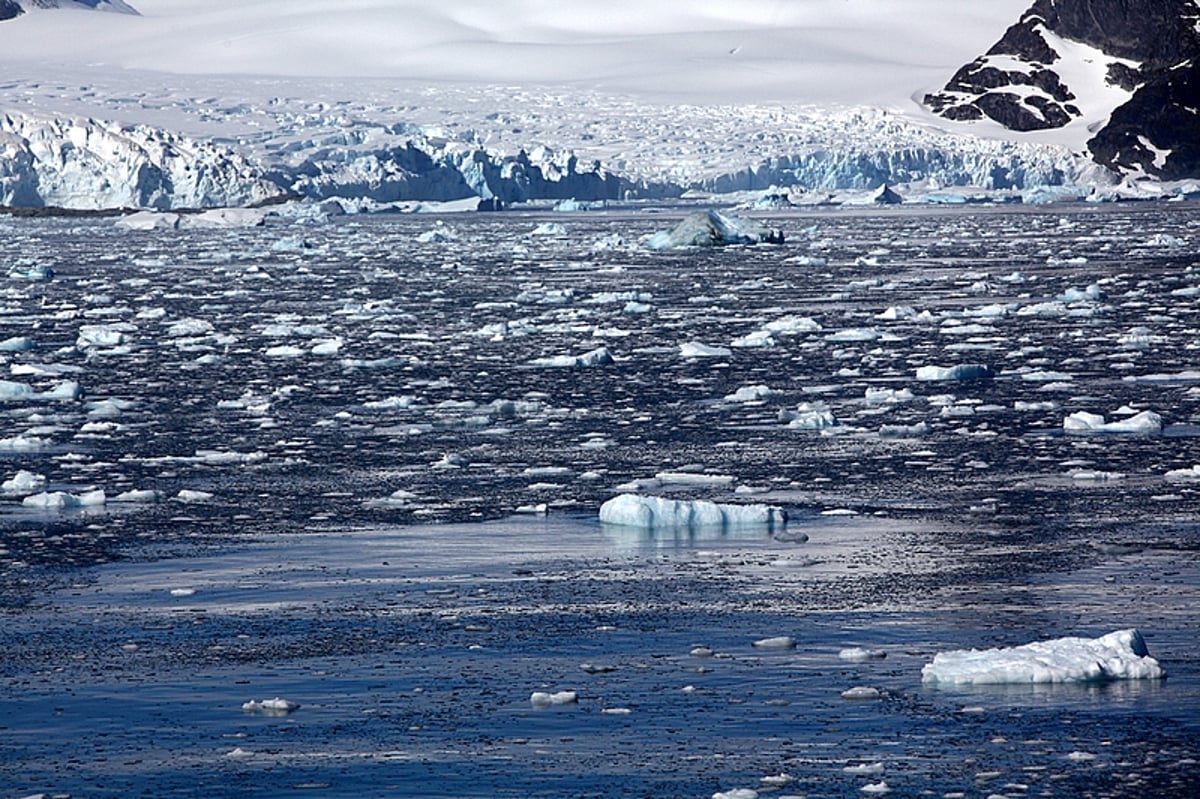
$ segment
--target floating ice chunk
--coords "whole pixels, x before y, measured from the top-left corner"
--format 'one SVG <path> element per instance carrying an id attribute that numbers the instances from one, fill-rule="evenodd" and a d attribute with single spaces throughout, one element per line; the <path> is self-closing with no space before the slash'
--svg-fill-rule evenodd
<path id="1" fill-rule="evenodd" d="M 240 747 L 235 747 L 234 749 L 224 755 L 224 757 L 231 759 L 246 759 L 254 757 L 254 752 Z"/>
<path id="2" fill-rule="evenodd" d="M 151 489 L 143 489 L 139 490 L 131 490 L 123 492 L 111 498 L 111 502 L 116 503 L 139 504 L 150 504 L 158 502 L 161 498 L 161 492 Z"/>
<path id="3" fill-rule="evenodd" d="M 787 636 L 780 636 L 756 640 L 752 644 L 754 648 L 773 650 L 788 650 L 796 648 L 797 643 L 794 638 Z"/>
<path id="4" fill-rule="evenodd" d="M 563 355 L 537 359 L 531 362 L 533 366 L 555 368 L 580 368 L 610 365 L 616 362 L 607 348 L 601 347 L 579 356 Z"/>
<path id="5" fill-rule="evenodd" d="M 719 504 L 703 500 L 688 501 L 630 494 L 622 494 L 604 503 L 599 512 L 600 520 L 608 524 L 649 529 L 668 529 L 683 530 L 741 528 L 761 526 L 769 529 L 785 527 L 788 515 L 782 508 L 764 505 L 741 505 Z"/>
<path id="6" fill-rule="evenodd" d="M 837 426 L 839 422 L 830 410 L 822 403 L 800 403 L 795 411 L 787 410 L 780 411 L 779 420 L 794 429 L 815 430 L 824 430 Z"/>
<path id="7" fill-rule="evenodd" d="M 877 776 L 885 772 L 885 768 L 882 762 L 869 763 L 843 767 L 843 772 L 849 775 L 856 776 Z"/>
<path id="8" fill-rule="evenodd" d="M 41 492 L 47 483 L 46 476 L 25 470 L 19 470 L 13 477 L 0 484 L 0 490 L 8 494 L 26 495 Z"/>
<path id="9" fill-rule="evenodd" d="M 61 491 L 36 493 L 25 497 L 21 503 L 26 507 L 46 510 L 59 510 L 103 506 L 106 502 L 105 492 L 99 489 L 81 493 L 76 495 Z"/>
<path id="10" fill-rule="evenodd" d="M 762 330 L 758 330 L 734 339 L 729 345 L 734 348 L 745 349 L 767 348 L 776 346 L 776 340 L 770 331 Z"/>
<path id="11" fill-rule="evenodd" d="M 841 697 L 846 700 L 863 701 L 880 699 L 882 695 L 878 688 L 862 686 L 857 686 L 842 692 Z"/>
<path id="12" fill-rule="evenodd" d="M 949 367 L 931 366 L 919 367 L 916 371 L 916 379 L 922 381 L 968 381 L 991 378 L 993 374 L 992 367 L 981 364 L 961 364 Z"/>
<path id="13" fill-rule="evenodd" d="M 728 486 L 736 482 L 736 478 L 730 475 L 720 475 L 681 471 L 675 472 L 663 471 L 656 473 L 655 478 L 661 485 L 713 487 Z"/>
<path id="14" fill-rule="evenodd" d="M 533 692 L 530 697 L 530 704 L 535 708 L 542 708 L 567 705 L 577 703 L 578 699 L 578 694 L 574 691 L 562 691 L 554 693 L 542 692 Z"/>
<path id="15" fill-rule="evenodd" d="M 299 358 L 306 354 L 306 350 L 301 347 L 289 345 L 279 345 L 267 348 L 264 352 L 265 357 L 272 358 Z"/>
<path id="16" fill-rule="evenodd" d="M 711 799 L 759 799 L 759 793 L 751 789 L 740 788 L 727 791 L 714 793 Z"/>
<path id="17" fill-rule="evenodd" d="M 13 337 L 0 341 L 0 352 L 24 352 L 34 349 L 36 345 L 33 340 L 26 337 Z"/>
<path id="18" fill-rule="evenodd" d="M 792 335 L 807 332 L 819 332 L 822 328 L 818 322 L 808 317 L 789 315 L 768 323 L 762 327 L 768 332 L 783 335 Z"/>
<path id="19" fill-rule="evenodd" d="M 669 230 L 657 232 L 646 240 L 645 245 L 650 250 L 665 250 L 694 247 L 712 247 L 741 244 L 782 243 L 784 239 L 782 232 L 770 229 L 756 221 L 737 217 L 712 210 L 691 214 Z"/>
<path id="20" fill-rule="evenodd" d="M 860 789 L 861 792 L 870 795 L 886 795 L 892 791 L 885 780 L 880 782 L 866 785 Z"/>
<path id="21" fill-rule="evenodd" d="M 1156 412 L 1144 411 L 1123 420 L 1108 422 L 1100 415 L 1081 411 L 1067 416 L 1063 422 L 1063 431 L 1069 434 L 1117 434 L 1151 436 L 1157 436 L 1162 433 L 1163 425 L 1162 419 Z"/>
<path id="22" fill-rule="evenodd" d="M 1168 471 L 1164 476 L 1168 481 L 1185 482 L 1200 481 L 1200 464 L 1189 468 Z"/>
<path id="23" fill-rule="evenodd" d="M 723 398 L 726 402 L 747 403 L 758 402 L 769 398 L 778 395 L 780 392 L 762 384 L 745 386 L 738 389 L 732 394 L 727 395 Z"/>
<path id="24" fill-rule="evenodd" d="M 416 237 L 418 242 L 423 244 L 434 243 L 449 243 L 457 240 L 458 236 L 456 232 L 439 221 L 436 227 L 420 234 Z"/>
<path id="25" fill-rule="evenodd" d="M 531 233 L 531 235 L 538 236 L 561 236 L 566 235 L 567 231 L 566 227 L 560 223 L 554 222 L 548 222 L 537 225 Z"/>
<path id="26" fill-rule="evenodd" d="M 838 654 L 839 659 L 851 662 L 862 662 L 886 658 L 886 652 L 880 650 L 876 650 L 858 647 L 841 649 Z"/>
<path id="27" fill-rule="evenodd" d="M 313 355 L 322 356 L 329 356 L 336 355 L 344 345 L 344 340 L 338 336 L 334 338 L 328 339 L 315 342 L 310 350 Z"/>
<path id="28" fill-rule="evenodd" d="M 243 703 L 242 710 L 248 713 L 270 715 L 287 715 L 299 709 L 302 705 L 279 697 L 261 701 L 250 701 Z"/>
<path id="29" fill-rule="evenodd" d="M 264 225 L 268 212 L 263 209 L 226 207 L 206 210 L 198 214 L 181 217 L 180 227 L 187 228 L 215 228 L 258 227 Z"/>
<path id="30" fill-rule="evenodd" d="M 1163 679 L 1166 675 L 1156 659 L 1150 656 L 1142 635 L 1135 628 L 1114 632 L 1096 639 L 1069 637 L 1002 649 L 953 651 L 938 654 L 922 670 L 922 678 L 925 683 L 954 685 L 1072 683 L 1143 679 Z"/>
<path id="31" fill-rule="evenodd" d="M 175 230 L 179 228 L 181 218 L 179 214 L 166 212 L 140 211 L 124 216 L 117 221 L 114 226 L 121 229 L 141 231 L 164 230 Z"/>
<path id="32" fill-rule="evenodd" d="M 128 334 L 136 330 L 132 325 L 121 324 L 119 325 L 85 325 L 81 326 L 76 343 L 77 348 L 81 350 L 100 348 L 112 348 L 127 345 L 131 340 Z"/>
<path id="33" fill-rule="evenodd" d="M 874 388 L 869 387 L 865 390 L 864 399 L 866 404 L 870 406 L 901 404 L 915 400 L 915 396 L 911 390 L 907 389 Z"/>
<path id="34" fill-rule="evenodd" d="M 0 452 L 32 452 L 40 450 L 50 445 L 50 441 L 42 437 L 23 435 L 17 435 L 17 436 L 5 438 L 0 438 Z"/>
<path id="35" fill-rule="evenodd" d="M 16 266 L 11 268 L 7 274 L 9 278 L 14 279 L 27 280 L 33 282 L 44 282 L 53 279 L 55 273 L 53 269 L 49 267 L 41 265 L 30 265 L 26 266 Z"/>
<path id="36" fill-rule="evenodd" d="M 178 492 L 174 498 L 178 502 L 186 504 L 194 504 L 207 502 L 214 498 L 214 494 L 204 491 L 187 489 L 183 489 Z"/>
<path id="37" fill-rule="evenodd" d="M 680 345 L 680 356 L 684 358 L 724 358 L 732 355 L 731 350 L 727 348 L 707 345 L 699 342 L 688 342 Z"/>
<path id="38" fill-rule="evenodd" d="M 825 336 L 825 340 L 832 343 L 845 343 L 866 342 L 878 340 L 883 334 L 878 330 L 874 328 L 851 328 L 841 330 Z"/>
<path id="39" fill-rule="evenodd" d="M 174 597 L 189 597 L 195 595 L 197 589 L 191 588 L 176 588 L 170 590 L 169 594 Z"/>
<path id="40" fill-rule="evenodd" d="M 882 425 L 879 430 L 878 434 L 880 438 L 895 439 L 920 438 L 928 435 L 930 428 L 926 422 L 920 422 L 910 425 Z"/>
<path id="41" fill-rule="evenodd" d="M 785 773 L 780 773 L 782 774 L 765 776 L 760 779 L 760 784 L 769 788 L 781 788 L 786 786 L 795 782 L 797 778 Z"/>

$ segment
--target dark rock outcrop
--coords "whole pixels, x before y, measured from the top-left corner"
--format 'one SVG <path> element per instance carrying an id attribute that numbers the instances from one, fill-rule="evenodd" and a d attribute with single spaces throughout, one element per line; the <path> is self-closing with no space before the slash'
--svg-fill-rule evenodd
<path id="1" fill-rule="evenodd" d="M 1096 110 L 1081 107 L 1077 92 L 1062 77 L 1072 73 L 1059 39 L 1088 45 L 1112 59 L 1106 74 L 1107 83 L 1131 93 L 1128 100 L 1116 108 L 1088 144 L 1096 162 L 1121 171 L 1140 171 L 1166 179 L 1200 175 L 1196 151 L 1200 137 L 1200 116 L 1195 96 L 1200 77 L 1200 8 L 1191 0 L 1038 0 L 984 55 L 959 69 L 941 92 L 926 95 L 924 102 L 932 110 L 950 120 L 968 122 L 989 118 L 1014 131 L 1027 131 L 1060 128 Z"/>
<path id="2" fill-rule="evenodd" d="M 23 13 L 22 7 L 13 0 L 0 0 L 0 21 L 12 19 Z"/>

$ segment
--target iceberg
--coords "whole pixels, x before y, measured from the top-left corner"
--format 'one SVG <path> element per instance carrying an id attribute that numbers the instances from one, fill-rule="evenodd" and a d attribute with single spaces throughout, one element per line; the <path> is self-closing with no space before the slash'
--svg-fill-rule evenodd
<path id="1" fill-rule="evenodd" d="M 691 214 L 669 230 L 657 232 L 645 241 L 645 246 L 652 250 L 667 250 L 694 247 L 714 247 L 730 245 L 766 243 L 783 244 L 784 237 L 781 231 L 769 229 L 759 222 L 729 215 L 713 210 Z"/>
<path id="2" fill-rule="evenodd" d="M 703 500 L 675 500 L 658 497 L 622 494 L 602 504 L 599 513 L 601 523 L 652 530 L 662 529 L 683 530 L 742 528 L 762 526 L 768 530 L 785 527 L 788 515 L 782 508 L 766 505 L 741 505 L 719 504 Z"/>
<path id="3" fill-rule="evenodd" d="M 1069 637 L 1006 648 L 983 650 L 962 650 L 939 653 L 922 670 L 922 681 L 928 684 L 959 686 L 978 685 L 1089 683 L 1120 680 L 1163 679 L 1167 675 L 1155 658 L 1151 657 L 1143 637 L 1137 629 L 1125 629 L 1094 639 Z"/>
<path id="4" fill-rule="evenodd" d="M 1144 411 L 1121 421 L 1107 422 L 1104 416 L 1082 411 L 1068 415 L 1063 422 L 1064 433 L 1081 435 L 1094 434 L 1115 434 L 1153 436 L 1162 435 L 1163 421 L 1160 415 L 1151 411 Z"/>
<path id="5" fill-rule="evenodd" d="M 919 367 L 916 372 L 916 379 L 920 381 L 968 381 L 992 378 L 993 374 L 992 368 L 982 364 L 962 364 L 948 367 L 930 366 Z"/>

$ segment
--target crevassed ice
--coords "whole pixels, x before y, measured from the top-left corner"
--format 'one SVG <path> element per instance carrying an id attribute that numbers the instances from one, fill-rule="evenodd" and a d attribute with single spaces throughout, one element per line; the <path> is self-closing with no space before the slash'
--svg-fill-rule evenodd
<path id="1" fill-rule="evenodd" d="M 1161 679 L 1167 675 L 1156 659 L 1151 657 L 1143 637 L 1137 629 L 1125 629 L 1095 639 L 1068 637 L 1007 648 L 983 650 L 962 650 L 940 653 L 921 670 L 924 683 L 951 685 L 1036 684 L 1099 682 L 1118 680 Z"/>

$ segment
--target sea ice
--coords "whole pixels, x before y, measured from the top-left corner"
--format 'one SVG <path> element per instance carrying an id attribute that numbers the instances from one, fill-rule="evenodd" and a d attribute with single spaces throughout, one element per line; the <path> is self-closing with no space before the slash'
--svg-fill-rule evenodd
<path id="1" fill-rule="evenodd" d="M 578 694 L 574 691 L 563 691 L 551 693 L 550 692 L 533 692 L 530 697 L 530 704 L 535 708 L 542 708 L 572 704 L 578 702 Z"/>
<path id="2" fill-rule="evenodd" d="M 1166 675 L 1156 659 L 1150 656 L 1142 635 L 1136 629 L 1125 629 L 1094 639 L 1071 637 L 1033 643 L 1017 647 L 985 650 L 962 650 L 940 653 L 922 669 L 923 683 L 957 685 L 1072 683 L 1143 679 L 1163 679 Z"/>
<path id="3" fill-rule="evenodd" d="M 19 470 L 13 477 L 0 484 L 0 490 L 9 494 L 31 494 L 39 492 L 45 487 L 47 480 L 45 476 L 25 470 Z"/>
<path id="4" fill-rule="evenodd" d="M 720 347 L 707 345 L 699 342 L 688 342 L 680 345 L 679 349 L 681 357 L 694 359 L 697 358 L 725 358 L 731 356 L 731 349 Z"/>
<path id="5" fill-rule="evenodd" d="M 878 689 L 873 687 L 857 686 L 842 692 L 841 696 L 843 699 L 859 701 L 880 699 L 882 695 Z"/>
<path id="6" fill-rule="evenodd" d="M 764 649 L 787 650 L 796 648 L 797 643 L 794 638 L 787 636 L 780 636 L 756 640 L 752 644 L 755 648 Z"/>
<path id="7" fill-rule="evenodd" d="M 1120 421 L 1106 422 L 1105 416 L 1081 411 L 1068 415 L 1063 422 L 1063 431 L 1069 434 L 1117 434 L 1155 436 L 1162 434 L 1163 424 L 1162 417 L 1152 411 L 1144 411 Z"/>
<path id="8" fill-rule="evenodd" d="M 931 366 L 919 367 L 916 372 L 916 379 L 922 381 L 967 381 L 991 378 L 994 372 L 989 366 L 981 364 L 961 364 L 949 367 Z"/>
<path id="9" fill-rule="evenodd" d="M 58 510 L 102 506 L 107 502 L 104 490 L 97 489 L 79 494 L 72 494 L 60 491 L 38 493 L 24 497 L 22 504 L 27 507 L 45 510 Z"/>
<path id="10" fill-rule="evenodd" d="M 875 650 L 858 647 L 841 649 L 838 654 L 838 658 L 851 662 L 864 662 L 870 660 L 882 659 L 886 658 L 886 652 L 879 650 Z"/>
<path id="11" fill-rule="evenodd" d="M 562 355 L 536 359 L 531 362 L 533 366 L 555 368 L 581 368 L 610 365 L 615 362 L 612 355 L 607 348 L 601 347 L 578 356 Z"/>
<path id="12" fill-rule="evenodd" d="M 787 514 L 782 508 L 765 505 L 741 505 L 719 504 L 703 500 L 675 500 L 657 497 L 622 494 L 602 504 L 599 514 L 602 523 L 647 529 L 667 529 L 686 530 L 740 528 L 760 526 L 770 529 L 781 528 L 786 524 Z"/>
<path id="13" fill-rule="evenodd" d="M 260 701 L 253 700 L 243 703 L 242 710 L 247 713 L 271 715 L 287 715 L 299 709 L 301 705 L 291 701 L 277 697 L 277 698 Z"/>

